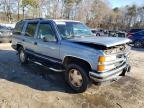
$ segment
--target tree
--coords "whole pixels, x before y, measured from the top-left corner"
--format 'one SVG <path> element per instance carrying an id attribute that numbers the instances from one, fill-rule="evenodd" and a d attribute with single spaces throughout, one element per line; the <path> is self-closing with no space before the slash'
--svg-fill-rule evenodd
<path id="1" fill-rule="evenodd" d="M 128 26 L 130 27 L 131 26 L 136 22 L 134 21 L 136 16 L 137 10 L 137 9 L 136 5 L 132 5 L 134 6 L 128 7 L 128 11 L 127 15 L 129 16 L 129 22 Z"/>
<path id="2" fill-rule="evenodd" d="M 11 4 L 10 0 L 2 0 L 1 3 L 2 8 L 3 6 L 3 11 L 5 14 L 8 21 L 9 22 L 11 23 L 12 21 L 12 14 L 11 10 L 12 6 L 11 8 Z"/>
<path id="3" fill-rule="evenodd" d="M 69 19 L 70 17 L 71 12 L 74 5 L 78 6 L 77 5 L 82 1 L 80 0 L 64 0 L 64 2 L 65 12 L 64 17 Z"/>
<path id="4" fill-rule="evenodd" d="M 38 12 L 39 7 L 40 9 L 39 5 L 40 1 L 38 0 L 22 0 L 22 6 L 21 4 L 23 13 L 23 18 L 25 18 L 25 8 L 30 8 L 31 7 L 35 9 L 36 9 L 36 15 Z M 40 15 L 39 14 L 39 16 L 40 16 Z"/>

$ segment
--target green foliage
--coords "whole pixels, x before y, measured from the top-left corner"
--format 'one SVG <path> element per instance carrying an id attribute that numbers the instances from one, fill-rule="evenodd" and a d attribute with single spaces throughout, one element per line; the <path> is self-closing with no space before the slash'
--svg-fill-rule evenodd
<path id="1" fill-rule="evenodd" d="M 120 11 L 118 7 L 117 7 L 112 10 L 115 12 L 119 12 Z"/>
<path id="2" fill-rule="evenodd" d="M 22 0 L 22 7 L 30 6 L 35 8 L 38 7 L 39 4 L 39 0 Z"/>
<path id="3" fill-rule="evenodd" d="M 64 0 L 64 3 L 67 5 L 73 5 L 75 2 L 77 4 L 81 2 L 83 0 Z"/>
<path id="4" fill-rule="evenodd" d="M 128 7 L 128 15 L 132 16 L 136 16 L 137 10 L 137 9 L 136 5 L 132 5 L 131 7 Z"/>

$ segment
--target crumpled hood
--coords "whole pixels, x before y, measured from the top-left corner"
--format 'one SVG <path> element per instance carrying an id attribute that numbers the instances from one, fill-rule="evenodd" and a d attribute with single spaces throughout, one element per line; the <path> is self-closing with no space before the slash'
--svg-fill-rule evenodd
<path id="1" fill-rule="evenodd" d="M 130 39 L 117 37 L 87 37 L 83 38 L 76 38 L 70 39 L 70 41 L 77 42 L 85 43 L 89 43 L 99 45 L 105 46 L 106 47 L 110 47 L 123 44 L 131 42 L 130 41 Z"/>

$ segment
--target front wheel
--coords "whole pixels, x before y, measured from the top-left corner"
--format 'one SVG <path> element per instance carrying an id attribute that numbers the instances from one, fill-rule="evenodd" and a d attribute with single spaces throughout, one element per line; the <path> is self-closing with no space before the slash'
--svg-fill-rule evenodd
<path id="1" fill-rule="evenodd" d="M 87 88 L 89 83 L 89 79 L 87 73 L 88 73 L 87 70 L 83 69 L 81 66 L 74 64 L 68 64 L 68 66 L 66 68 L 65 77 L 66 81 L 75 92 L 79 93 L 84 92 Z"/>

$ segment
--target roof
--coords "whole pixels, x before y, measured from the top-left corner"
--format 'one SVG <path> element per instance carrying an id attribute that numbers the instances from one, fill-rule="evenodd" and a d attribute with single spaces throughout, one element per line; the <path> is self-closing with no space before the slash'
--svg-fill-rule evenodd
<path id="1" fill-rule="evenodd" d="M 33 21 L 46 20 L 44 21 L 50 20 L 56 22 L 81 22 L 79 21 L 72 20 L 60 19 L 51 19 L 39 18 L 34 18 L 32 19 L 23 19 L 26 20 L 33 20 Z"/>
<path id="2" fill-rule="evenodd" d="M 61 19 L 52 19 L 53 21 L 58 22 L 81 22 L 79 21 L 71 20 Z"/>

